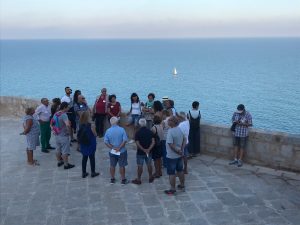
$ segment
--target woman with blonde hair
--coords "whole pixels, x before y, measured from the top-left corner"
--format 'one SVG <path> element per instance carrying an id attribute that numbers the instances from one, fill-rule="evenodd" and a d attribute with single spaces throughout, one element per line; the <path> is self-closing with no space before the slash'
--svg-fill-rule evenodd
<path id="1" fill-rule="evenodd" d="M 25 111 L 26 115 L 23 119 L 23 125 L 24 131 L 20 134 L 22 135 L 26 135 L 27 147 L 26 149 L 27 153 L 27 163 L 30 165 L 39 165 L 38 161 L 33 159 L 33 151 L 36 150 L 36 147 L 39 146 L 39 141 L 40 129 L 38 121 L 33 117 L 34 112 L 35 114 L 35 109 L 31 107 L 27 107 Z"/>
<path id="2" fill-rule="evenodd" d="M 99 173 L 95 172 L 95 160 L 96 142 L 96 138 L 97 134 L 94 125 L 92 128 L 91 120 L 91 116 L 89 111 L 83 111 L 80 116 L 79 123 L 79 130 L 77 135 L 78 141 L 80 145 L 80 150 L 82 154 L 82 178 L 84 178 L 88 176 L 89 175 L 86 171 L 86 166 L 88 158 L 90 159 L 91 173 L 91 177 L 94 177 L 99 175 Z"/>

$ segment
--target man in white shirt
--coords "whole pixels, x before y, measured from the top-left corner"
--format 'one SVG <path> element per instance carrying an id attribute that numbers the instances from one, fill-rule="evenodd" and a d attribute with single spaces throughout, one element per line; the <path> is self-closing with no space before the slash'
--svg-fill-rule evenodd
<path id="1" fill-rule="evenodd" d="M 73 100 L 71 96 L 72 92 L 72 89 L 69 87 L 65 87 L 65 94 L 66 92 L 65 97 L 64 95 L 61 99 L 61 103 L 62 102 L 72 103 L 72 99 Z"/>
<path id="2" fill-rule="evenodd" d="M 42 98 L 41 101 L 42 105 L 38 106 L 35 112 L 38 118 L 38 120 L 40 124 L 41 138 L 40 136 L 41 146 L 42 147 L 41 151 L 45 153 L 49 153 L 48 149 L 55 149 L 55 148 L 51 146 L 49 142 L 51 137 L 50 119 L 51 115 L 51 108 L 49 105 L 49 100 L 46 98 Z"/>
<path id="3" fill-rule="evenodd" d="M 73 99 L 71 95 L 72 94 L 72 90 L 69 86 L 65 87 L 65 97 L 64 95 L 61 99 L 61 103 L 66 102 L 69 104 L 69 109 L 67 113 L 68 118 L 71 124 L 71 130 L 70 134 L 71 142 L 77 142 L 76 138 L 75 140 L 73 134 L 76 129 L 75 120 L 76 115 L 75 114 L 73 104 Z"/>

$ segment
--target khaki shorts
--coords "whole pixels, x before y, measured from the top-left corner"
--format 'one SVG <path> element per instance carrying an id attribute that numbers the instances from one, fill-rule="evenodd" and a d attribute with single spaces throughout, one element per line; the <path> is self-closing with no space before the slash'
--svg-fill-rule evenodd
<path id="1" fill-rule="evenodd" d="M 60 153 L 64 155 L 69 155 L 70 153 L 70 141 L 69 136 L 55 136 L 56 138 L 56 150 Z"/>

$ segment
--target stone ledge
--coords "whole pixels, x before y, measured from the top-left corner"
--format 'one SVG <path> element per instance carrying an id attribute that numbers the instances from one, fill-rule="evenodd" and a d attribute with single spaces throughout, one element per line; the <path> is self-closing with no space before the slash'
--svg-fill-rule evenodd
<path id="1" fill-rule="evenodd" d="M 282 169 L 290 171 L 300 172 L 300 135 L 288 134 L 288 133 L 250 128 L 247 155 L 244 161 L 262 166 L 266 166 L 275 169 Z M 232 157 L 233 148 L 232 141 L 232 133 L 229 126 L 209 123 L 205 122 L 201 122 L 200 134 L 201 142 L 201 151 L 207 154 L 225 158 Z M 27 106 L 36 106 L 39 104 L 39 100 L 24 98 L 20 97 L 0 96 L 0 116 L 7 116 L 20 117 L 24 115 L 24 111 Z M 125 127 L 127 133 L 131 139 L 133 135 L 133 131 L 132 127 Z M 126 114 L 122 114 L 121 119 L 121 125 L 124 126 L 126 121 Z"/>

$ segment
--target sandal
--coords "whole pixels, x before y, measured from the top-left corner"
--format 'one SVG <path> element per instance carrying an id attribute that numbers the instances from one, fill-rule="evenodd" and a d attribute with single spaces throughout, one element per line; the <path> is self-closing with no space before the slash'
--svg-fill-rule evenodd
<path id="1" fill-rule="evenodd" d="M 32 165 L 36 166 L 40 166 L 40 163 L 36 160 L 34 160 Z"/>
<path id="2" fill-rule="evenodd" d="M 164 194 L 171 195 L 175 195 L 176 191 L 177 190 L 173 190 L 169 189 L 171 190 L 167 190 L 163 191 L 166 193 Z"/>
<path id="3" fill-rule="evenodd" d="M 152 176 L 153 177 L 149 178 L 149 183 L 152 183 L 154 181 L 154 177 Z"/>
<path id="4" fill-rule="evenodd" d="M 178 187 L 177 188 L 180 190 L 185 191 L 185 186 L 180 184 L 176 186 Z"/>
<path id="5" fill-rule="evenodd" d="M 133 179 L 135 180 L 132 180 L 133 185 L 134 184 L 141 185 L 141 181 L 137 179 Z"/>

